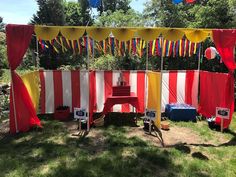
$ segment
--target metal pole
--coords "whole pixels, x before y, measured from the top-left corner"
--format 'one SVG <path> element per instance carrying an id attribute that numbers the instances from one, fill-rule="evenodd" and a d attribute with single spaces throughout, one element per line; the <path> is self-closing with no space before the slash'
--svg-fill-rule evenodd
<path id="1" fill-rule="evenodd" d="M 148 86 L 148 80 L 147 82 L 148 76 L 147 78 L 148 70 L 148 42 L 150 41 L 146 41 L 147 45 L 146 46 L 146 70 L 145 71 L 146 75 L 145 86 L 146 84 L 145 98 L 146 110 L 148 105 L 147 104 L 147 99 L 148 95 L 147 97 L 148 91 L 147 92 Z M 149 119 L 149 134 L 151 134 L 151 119 Z"/>
<path id="2" fill-rule="evenodd" d="M 159 114 L 161 120 L 161 116 L 162 104 L 162 79 L 163 65 L 163 57 L 162 53 L 163 47 L 163 37 L 162 37 L 158 39 L 161 39 L 161 67 L 160 74 L 161 72 L 160 77 L 160 113 Z M 157 128 L 160 128 L 160 125 L 158 125 L 159 127 Z"/>
<path id="3" fill-rule="evenodd" d="M 87 62 L 88 76 L 88 88 L 89 92 L 88 97 L 88 111 L 87 126 L 87 131 L 89 131 L 90 127 L 89 123 L 90 125 L 90 74 L 89 67 L 90 69 L 89 64 L 90 64 L 89 59 L 89 45 L 88 41 L 89 43 L 89 38 L 87 34 Z"/>
<path id="4" fill-rule="evenodd" d="M 147 110 L 147 96 L 148 92 L 147 91 L 148 87 L 148 83 L 147 78 L 148 80 L 147 76 L 148 72 L 148 54 L 146 54 L 146 63 L 145 78 L 145 89 L 146 87 L 145 92 L 145 107 Z M 146 50 L 148 53 L 148 45 L 147 46 L 147 50 Z M 148 43 L 148 41 L 146 42 Z"/>
<path id="5" fill-rule="evenodd" d="M 201 53 L 202 48 L 203 50 L 203 46 L 201 42 L 200 45 L 198 60 L 198 65 L 197 72 L 198 70 L 197 79 L 199 84 L 200 72 L 200 67 L 201 57 L 203 53 L 204 52 Z M 199 88 L 198 87 L 198 89 L 199 89 Z M 197 106 L 197 108 L 198 108 L 198 107 Z"/>
<path id="6" fill-rule="evenodd" d="M 16 133 L 18 133 L 19 132 L 18 127 L 17 119 L 16 118 L 16 114 L 15 99 L 14 91 L 13 76 L 13 72 L 15 71 L 11 71 L 11 77 L 12 91 L 13 106 L 14 114 L 15 125 Z"/>
<path id="7" fill-rule="evenodd" d="M 39 62 L 39 49 L 37 36 L 35 36 L 36 38 L 36 67 L 39 67 L 39 64 L 38 66 Z"/>
<path id="8" fill-rule="evenodd" d="M 163 66 L 163 57 L 162 53 L 163 47 L 163 37 L 159 38 L 161 39 L 161 72 L 162 74 Z"/>
<path id="9" fill-rule="evenodd" d="M 148 70 L 148 45 L 149 41 L 146 41 L 147 44 L 146 49 L 146 70 Z"/>
<path id="10" fill-rule="evenodd" d="M 202 55 L 201 51 L 203 46 L 202 47 L 202 43 L 200 43 L 200 47 L 198 59 L 198 71 L 200 71 L 200 67 L 201 55 Z"/>

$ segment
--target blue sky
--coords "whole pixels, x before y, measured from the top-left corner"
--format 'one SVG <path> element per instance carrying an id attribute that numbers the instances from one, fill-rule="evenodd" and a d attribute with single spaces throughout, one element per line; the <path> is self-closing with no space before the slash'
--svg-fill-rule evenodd
<path id="1" fill-rule="evenodd" d="M 0 16 L 4 18 L 3 19 L 4 23 L 26 24 L 29 22 L 33 14 L 36 13 L 37 9 L 38 9 L 37 4 L 35 0 L 0 0 Z M 140 12 L 142 12 L 144 7 L 143 4 L 146 1 L 144 0 L 132 0 L 131 5 L 132 8 Z"/>

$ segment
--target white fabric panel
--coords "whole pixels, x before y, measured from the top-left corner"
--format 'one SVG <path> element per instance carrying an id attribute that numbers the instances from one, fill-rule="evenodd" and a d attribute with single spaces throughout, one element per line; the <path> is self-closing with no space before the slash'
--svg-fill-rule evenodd
<path id="1" fill-rule="evenodd" d="M 130 86 L 131 88 L 130 89 L 132 93 L 133 91 L 136 95 L 137 97 L 137 71 L 130 71 Z M 130 111 L 134 111 L 132 110 L 136 111 L 134 107 L 130 105 Z"/>
<path id="2" fill-rule="evenodd" d="M 186 71 L 180 71 L 182 72 L 178 72 L 177 75 L 177 103 L 186 103 L 185 100 L 185 91 L 186 75 Z"/>
<path id="3" fill-rule="evenodd" d="M 112 74 L 112 85 L 115 86 L 117 85 L 118 79 L 120 76 L 120 72 L 118 71 L 113 71 Z M 121 112 L 122 108 L 122 105 L 118 104 L 116 105 L 114 105 L 113 108 L 113 112 Z"/>
<path id="4" fill-rule="evenodd" d="M 54 89 L 53 72 L 51 71 L 44 71 L 45 85 L 45 113 L 54 113 L 55 109 L 54 102 Z"/>
<path id="5" fill-rule="evenodd" d="M 161 104 L 162 102 L 161 108 L 162 106 L 161 111 L 164 112 L 165 110 L 165 105 L 169 103 L 169 72 L 165 72 L 163 73 L 162 74 L 162 97 Z"/>
<path id="6" fill-rule="evenodd" d="M 95 72 L 96 88 L 96 98 L 97 108 L 97 112 L 102 112 L 104 106 L 105 100 L 105 90 L 104 86 L 105 88 L 104 83 L 104 71 L 97 71 Z"/>
<path id="7" fill-rule="evenodd" d="M 194 74 L 194 78 L 192 90 L 192 105 L 196 108 L 198 108 L 198 91 L 199 77 L 199 71 L 195 71 Z"/>
<path id="8" fill-rule="evenodd" d="M 86 71 L 80 71 L 80 93 L 81 99 L 80 97 L 81 108 L 86 108 L 88 112 L 88 103 L 89 93 L 88 78 L 88 72 Z"/>
<path id="9" fill-rule="evenodd" d="M 62 83 L 63 99 L 63 105 L 69 106 L 70 108 L 70 112 L 72 112 L 72 91 L 71 87 L 72 87 L 71 83 L 72 85 L 71 80 L 71 71 L 62 71 Z"/>

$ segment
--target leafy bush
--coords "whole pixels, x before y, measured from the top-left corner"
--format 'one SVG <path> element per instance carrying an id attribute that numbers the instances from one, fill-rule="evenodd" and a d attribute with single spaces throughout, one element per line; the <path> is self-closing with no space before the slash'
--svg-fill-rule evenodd
<path id="1" fill-rule="evenodd" d="M 7 94 L 3 94 L 5 95 L 0 95 L 0 109 L 4 111 L 4 110 L 8 110 L 9 108 L 9 95 Z"/>
<path id="2" fill-rule="evenodd" d="M 1 32 L 0 33 L 0 68 L 8 68 L 7 55 L 6 56 L 7 51 L 6 46 L 6 38 L 5 33 Z"/>
<path id="3" fill-rule="evenodd" d="M 95 59 L 93 60 L 95 61 L 91 61 L 91 66 L 90 64 L 91 69 L 100 70 L 140 70 L 145 69 L 145 60 L 139 58 L 135 56 L 129 56 L 127 53 L 127 55 L 123 57 L 119 56 L 118 57 L 114 56 L 107 54 L 109 55 L 103 55 Z"/>

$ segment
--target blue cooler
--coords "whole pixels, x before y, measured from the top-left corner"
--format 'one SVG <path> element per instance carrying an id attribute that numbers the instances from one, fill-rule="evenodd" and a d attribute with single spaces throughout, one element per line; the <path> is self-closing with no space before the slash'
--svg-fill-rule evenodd
<path id="1" fill-rule="evenodd" d="M 167 104 L 165 108 L 165 112 L 167 116 L 170 120 L 177 121 L 192 121 L 196 120 L 196 114 L 197 116 L 196 108 L 193 107 L 187 104 Z"/>

